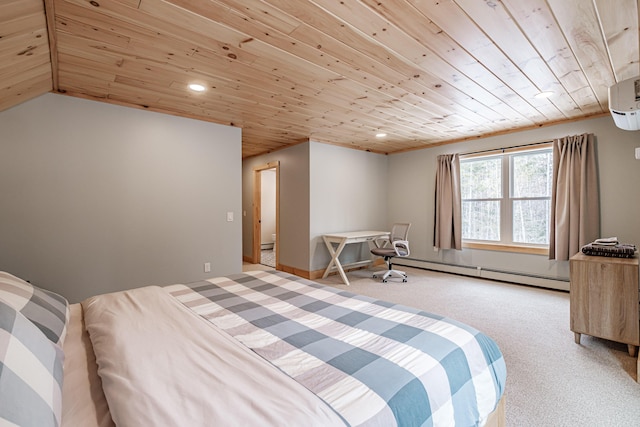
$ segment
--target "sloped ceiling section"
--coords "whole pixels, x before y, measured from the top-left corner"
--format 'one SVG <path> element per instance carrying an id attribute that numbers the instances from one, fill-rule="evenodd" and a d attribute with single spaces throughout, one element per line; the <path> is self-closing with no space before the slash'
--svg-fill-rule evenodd
<path id="1" fill-rule="evenodd" d="M 529 128 L 608 113 L 608 86 L 639 74 L 638 0 L 157 0 L 44 0 L 49 20 L 53 70 L 48 70 L 46 26 L 41 0 L 0 0 L 0 70 L 1 110 L 51 89 L 71 95 L 241 127 L 243 135 L 243 157 L 257 155 L 310 139 L 379 153 L 391 153 Z M 202 84 L 207 90 L 196 94 L 186 88 L 190 82 Z M 550 98 L 536 98 L 543 91 L 552 91 Z"/>
<path id="2" fill-rule="evenodd" d="M 47 25 L 45 14 L 44 4 L 42 0 L 0 0 L 0 111 L 48 92 L 52 90 L 52 74 Z"/>

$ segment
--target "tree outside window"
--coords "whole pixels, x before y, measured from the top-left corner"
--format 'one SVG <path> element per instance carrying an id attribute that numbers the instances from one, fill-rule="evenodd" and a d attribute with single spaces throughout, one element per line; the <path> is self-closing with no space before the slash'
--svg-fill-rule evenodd
<path id="1" fill-rule="evenodd" d="M 549 247 L 549 238 L 550 207 L 553 167 L 552 151 L 549 145 L 532 149 L 470 157 L 461 159 L 462 230 L 463 241 L 512 246 L 532 246 Z"/>

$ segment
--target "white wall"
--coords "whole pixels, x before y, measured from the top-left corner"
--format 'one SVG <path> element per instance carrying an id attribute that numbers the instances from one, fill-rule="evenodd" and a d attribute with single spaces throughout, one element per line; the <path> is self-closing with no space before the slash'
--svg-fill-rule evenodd
<path id="1" fill-rule="evenodd" d="M 261 244 L 270 247 L 273 243 L 272 235 L 276 233 L 276 176 L 275 169 L 269 169 L 261 171 Z"/>
<path id="2" fill-rule="evenodd" d="M 546 256 L 529 255 L 466 249 L 462 251 L 447 250 L 433 251 L 434 202 L 436 157 L 441 154 L 490 149 L 544 141 L 569 135 L 592 133 L 596 134 L 597 144 L 601 205 L 601 236 L 616 236 L 622 241 L 640 245 L 640 196 L 638 188 L 640 181 L 640 161 L 634 159 L 634 148 L 640 146 L 640 132 L 631 132 L 617 129 L 609 116 L 596 118 L 505 135 L 403 153 L 389 156 L 389 221 L 407 220 L 413 223 L 410 235 L 412 252 L 411 257 L 423 260 L 502 270 L 567 280 L 569 275 L 569 262 L 549 261 Z"/>
<path id="3" fill-rule="evenodd" d="M 390 230 L 391 224 L 387 221 L 388 201 L 387 181 L 389 176 L 387 156 L 378 154 L 331 145 L 312 142 L 310 148 L 310 260 L 309 271 L 325 269 L 331 258 L 322 238 L 322 234 L 359 230 Z M 345 262 L 360 260 L 369 256 L 369 248 L 365 245 L 349 245 L 344 250 L 340 258 Z"/>
<path id="4" fill-rule="evenodd" d="M 64 295 L 73 302 L 95 294 L 152 284 L 182 283 L 241 271 L 241 130 L 236 128 L 53 94 L 48 94 L 0 113 L 0 198 L 0 268 Z M 236 221 L 227 223 L 225 214 L 235 212 Z M 211 262 L 212 273 L 203 273 L 204 262 Z"/>

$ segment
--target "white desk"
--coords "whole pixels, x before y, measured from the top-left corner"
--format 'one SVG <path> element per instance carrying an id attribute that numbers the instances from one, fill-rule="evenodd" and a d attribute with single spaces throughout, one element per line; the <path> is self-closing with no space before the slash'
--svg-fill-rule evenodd
<path id="1" fill-rule="evenodd" d="M 379 247 L 377 240 L 388 237 L 390 233 L 385 231 L 356 231 L 354 232 L 348 232 L 323 235 L 323 239 L 328 250 L 332 258 L 322 277 L 325 278 L 332 272 L 337 270 L 345 284 L 349 285 L 349 282 L 344 271 L 343 267 L 351 267 L 364 265 L 372 263 L 371 259 L 355 262 L 342 266 L 339 259 L 339 255 L 347 244 L 360 243 L 372 243 Z"/>

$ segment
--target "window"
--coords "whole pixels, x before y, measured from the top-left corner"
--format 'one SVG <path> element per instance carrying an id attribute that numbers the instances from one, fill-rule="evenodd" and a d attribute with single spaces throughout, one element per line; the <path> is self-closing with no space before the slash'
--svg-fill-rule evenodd
<path id="1" fill-rule="evenodd" d="M 552 180 L 552 150 L 550 144 L 530 148 L 483 154 L 461 158 L 462 234 L 463 244 L 467 247 L 546 253 L 549 243 L 549 229 Z"/>

